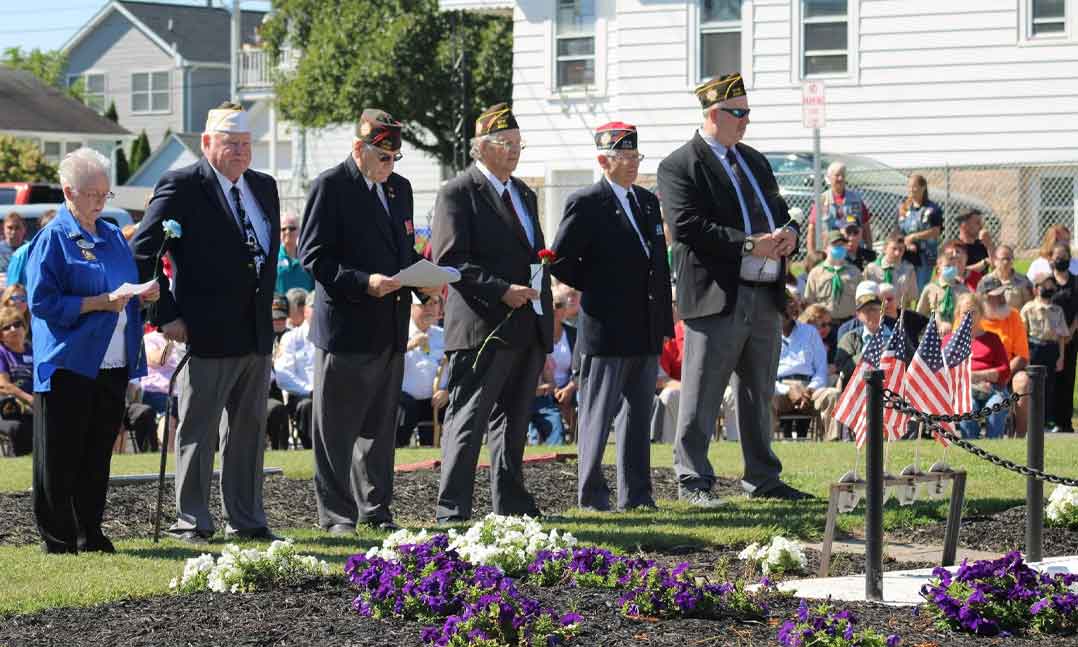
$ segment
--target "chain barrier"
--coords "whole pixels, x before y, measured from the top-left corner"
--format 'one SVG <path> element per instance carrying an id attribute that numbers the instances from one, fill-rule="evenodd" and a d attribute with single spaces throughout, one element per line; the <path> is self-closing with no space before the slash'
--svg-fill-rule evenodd
<path id="1" fill-rule="evenodd" d="M 882 388 L 884 407 L 895 410 L 923 424 L 928 431 L 934 435 L 942 437 L 968 452 L 995 465 L 1024 476 L 1059 485 L 1078 487 L 1078 479 L 1063 477 L 1028 467 L 989 452 L 943 428 L 943 423 L 956 423 L 966 421 L 985 422 L 993 415 L 1017 405 L 1018 401 L 1029 394 L 1013 394 L 1008 398 L 994 405 L 972 412 L 960 414 L 929 414 L 918 410 L 892 389 Z"/>

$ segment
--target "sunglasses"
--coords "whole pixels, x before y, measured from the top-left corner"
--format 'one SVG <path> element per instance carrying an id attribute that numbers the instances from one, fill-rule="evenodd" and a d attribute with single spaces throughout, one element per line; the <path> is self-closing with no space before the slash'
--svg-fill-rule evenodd
<path id="1" fill-rule="evenodd" d="M 829 329 L 833 326 L 831 322 L 821 322 L 816 324 L 817 328 L 822 329 Z"/>
<path id="2" fill-rule="evenodd" d="M 297 231 L 299 227 L 293 226 L 282 226 L 281 229 L 282 232 L 290 232 Z"/>
<path id="3" fill-rule="evenodd" d="M 751 109 L 747 108 L 729 108 L 723 107 L 719 109 L 729 114 L 738 119 L 741 119 L 749 116 Z"/>
<path id="4" fill-rule="evenodd" d="M 382 163 L 386 163 L 393 159 L 394 162 L 399 161 L 404 157 L 400 152 L 390 155 L 391 154 L 376 153 L 378 161 Z"/>
<path id="5" fill-rule="evenodd" d="M 24 322 L 17 320 L 1 328 L 0 329 L 5 332 L 8 332 L 24 328 Z"/>
<path id="6" fill-rule="evenodd" d="M 12 302 L 23 303 L 27 302 L 27 295 L 11 295 L 9 298 Z"/>

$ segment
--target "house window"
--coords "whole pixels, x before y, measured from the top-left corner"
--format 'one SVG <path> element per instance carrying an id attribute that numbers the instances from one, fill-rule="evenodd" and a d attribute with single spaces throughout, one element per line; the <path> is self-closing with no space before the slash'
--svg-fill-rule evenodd
<path id="1" fill-rule="evenodd" d="M 70 141 L 65 143 L 65 154 L 71 153 L 77 150 L 83 146 L 82 142 L 74 141 Z"/>
<path id="2" fill-rule="evenodd" d="M 802 0 L 802 31 L 803 73 L 805 77 L 824 75 L 846 74 L 848 70 L 848 27 L 847 0 Z"/>
<path id="3" fill-rule="evenodd" d="M 170 72 L 148 72 L 132 74 L 132 84 L 131 109 L 133 113 L 166 112 L 170 110 Z"/>
<path id="4" fill-rule="evenodd" d="M 1040 228 L 1043 232 L 1047 227 L 1055 225 L 1063 225 L 1072 228 L 1075 224 L 1078 194 L 1078 179 L 1074 176 L 1042 176 L 1039 181 L 1039 218 Z"/>
<path id="5" fill-rule="evenodd" d="M 595 30 L 596 20 L 594 0 L 558 0 L 556 22 L 556 84 L 558 88 L 593 85 L 595 81 Z"/>
<path id="6" fill-rule="evenodd" d="M 741 67 L 741 10 L 742 0 L 702 0 L 700 11 L 700 79 L 703 80 L 739 71 Z"/>
<path id="7" fill-rule="evenodd" d="M 1066 30 L 1066 0 L 1030 0 L 1031 7 L 1030 14 L 1030 28 L 1029 32 L 1031 36 L 1056 35 L 1063 35 Z"/>
<path id="8" fill-rule="evenodd" d="M 68 77 L 68 86 L 74 86 L 77 82 L 82 81 L 83 100 L 86 105 L 100 114 L 105 112 L 107 105 L 105 75 L 101 73 L 87 73 L 80 75 L 73 75 Z"/>
<path id="9" fill-rule="evenodd" d="M 45 141 L 43 145 L 43 154 L 47 160 L 53 163 L 59 163 L 61 156 L 61 142 Z"/>

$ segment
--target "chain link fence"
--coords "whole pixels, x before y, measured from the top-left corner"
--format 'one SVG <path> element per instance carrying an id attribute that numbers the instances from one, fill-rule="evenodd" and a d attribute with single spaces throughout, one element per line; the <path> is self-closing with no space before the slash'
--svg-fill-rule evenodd
<path id="1" fill-rule="evenodd" d="M 878 242 L 897 229 L 898 206 L 906 198 L 908 177 L 915 172 L 926 177 L 929 189 L 929 197 L 943 208 L 945 225 L 942 241 L 957 236 L 956 216 L 965 209 L 975 209 L 984 214 L 985 224 L 996 242 L 1012 245 L 1022 258 L 1035 256 L 1047 229 L 1054 225 L 1063 225 L 1078 232 L 1078 161 L 1046 164 L 1010 164 L 891 168 L 860 157 L 847 163 L 847 186 L 861 192 L 872 215 L 872 232 Z M 560 220 L 566 198 L 574 191 L 594 181 L 594 172 L 588 168 L 577 171 L 556 172 L 553 183 L 541 178 L 522 178 L 537 191 L 541 224 L 548 240 L 552 240 Z M 778 157 L 770 156 L 781 192 L 790 206 L 801 208 L 806 219 L 814 199 L 811 157 L 800 156 Z M 414 186 L 415 226 L 421 229 L 428 228 L 438 187 Z M 282 210 L 302 214 L 306 196 L 282 196 Z M 656 188 L 655 174 L 642 174 L 636 183 L 652 190 Z"/>

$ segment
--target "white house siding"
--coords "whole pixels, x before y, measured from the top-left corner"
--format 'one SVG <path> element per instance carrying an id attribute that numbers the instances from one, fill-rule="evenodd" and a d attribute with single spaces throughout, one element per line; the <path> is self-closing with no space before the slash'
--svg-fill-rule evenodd
<path id="1" fill-rule="evenodd" d="M 1074 161 L 1078 120 L 1078 2 L 1068 0 L 1068 37 L 1031 43 L 1025 36 L 1023 0 L 849 0 L 849 77 L 827 79 L 827 125 L 822 131 L 824 151 L 866 155 L 895 166 L 927 166 Z M 647 155 L 640 169 L 645 181 L 656 172 L 658 161 L 689 138 L 701 120 L 698 104 L 690 89 L 698 82 L 696 64 L 698 3 L 633 0 L 596 0 L 596 86 L 591 92 L 560 95 L 553 86 L 554 2 L 529 0 L 517 3 L 514 13 L 514 109 L 528 144 L 517 174 L 539 184 L 551 185 L 566 177 L 580 182 L 595 165 L 591 131 L 601 123 L 617 119 L 639 125 L 640 150 Z M 811 150 L 811 131 L 802 128 L 800 102 L 799 2 L 795 0 L 745 0 L 742 11 L 742 71 L 748 83 L 753 111 L 746 142 L 762 150 Z M 567 189 L 544 190 L 544 228 L 556 225 Z"/>
<path id="2" fill-rule="evenodd" d="M 177 133 L 183 131 L 183 81 L 182 70 L 175 68 L 175 60 L 130 23 L 125 17 L 114 11 L 90 34 L 68 52 L 68 76 L 91 72 L 106 73 L 106 107 L 110 101 L 115 102 L 120 124 L 136 135 L 145 128 L 152 147 L 159 145 L 167 128 Z M 144 113 L 134 114 L 131 110 L 132 72 L 170 71 L 170 109 L 166 112 Z"/>

